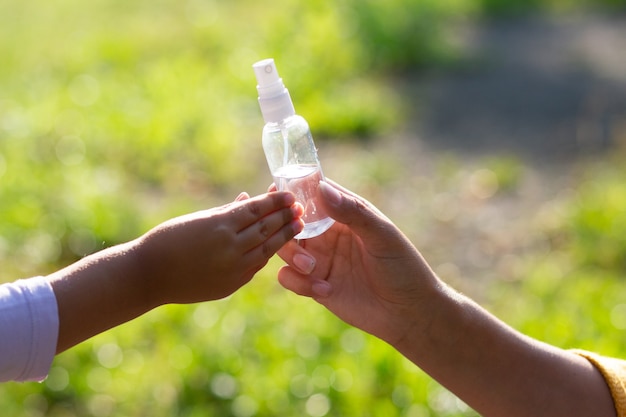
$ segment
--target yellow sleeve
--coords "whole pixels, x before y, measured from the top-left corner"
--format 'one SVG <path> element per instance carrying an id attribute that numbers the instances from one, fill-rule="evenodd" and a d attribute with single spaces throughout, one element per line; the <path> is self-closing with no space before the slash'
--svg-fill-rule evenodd
<path id="1" fill-rule="evenodd" d="M 614 402 L 618 417 L 626 417 L 626 361 L 602 356 L 594 353 L 581 350 L 575 350 L 572 352 L 584 357 L 588 360 L 601 372 L 609 387 Z"/>

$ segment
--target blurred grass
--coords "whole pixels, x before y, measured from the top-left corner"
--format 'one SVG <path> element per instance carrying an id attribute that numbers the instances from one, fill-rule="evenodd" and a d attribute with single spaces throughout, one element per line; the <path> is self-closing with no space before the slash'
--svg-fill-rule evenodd
<path id="1" fill-rule="evenodd" d="M 616 156 L 587 165 L 578 178 L 576 184 L 567 194 L 549 201 L 532 220 L 543 240 L 542 249 L 523 257 L 519 274 L 512 282 L 498 283 L 492 288 L 493 309 L 508 317 L 515 327 L 542 340 L 567 348 L 579 347 L 618 357 L 625 357 L 623 330 L 626 326 L 625 304 L 626 250 L 624 237 L 626 232 L 626 186 L 623 182 L 625 173 L 622 162 L 625 154 L 618 152 Z M 524 295 L 516 298 L 515 293 Z"/>
<path id="2" fill-rule="evenodd" d="M 96 250 L 134 237 L 168 217 L 226 202 L 242 188 L 269 182 L 260 145 L 261 122 L 251 65 L 258 59 L 273 56 L 300 113 L 308 119 L 318 141 L 345 142 L 360 173 L 357 181 L 371 198 L 383 200 L 384 189 L 407 187 L 403 171 L 392 157 L 367 152 L 359 139 L 377 140 L 403 124 L 405 102 L 387 82 L 395 73 L 455 65 L 463 56 L 446 37 L 446 25 L 466 19 L 526 11 L 537 2 L 454 1 L 322 2 L 276 1 L 269 5 L 251 1 L 93 1 L 86 5 L 73 0 L 46 2 L 3 0 L 0 11 L 0 281 L 49 272 Z M 342 324 L 316 304 L 284 292 L 273 281 L 280 262 L 273 260 L 253 283 L 226 300 L 208 304 L 166 307 L 93 339 L 57 358 L 49 378 L 42 384 L 4 384 L 0 389 L 0 408 L 5 415 L 92 416 L 276 416 L 470 416 L 474 413 L 383 343 Z M 535 226 L 527 232 L 544 236 L 543 244 L 518 257 L 507 281 L 495 281 L 484 295 L 490 307 L 525 332 L 560 346 L 596 348 L 604 353 L 626 356 L 619 334 L 626 326 L 623 282 L 626 247 L 626 190 L 621 180 L 625 174 L 618 162 L 583 170 L 579 187 L 528 221 Z M 518 161 L 500 158 L 489 160 L 468 176 L 458 162 L 440 158 L 434 170 L 436 185 L 411 179 L 423 198 L 416 209 L 442 207 L 449 197 L 424 200 L 436 186 L 453 189 L 463 183 L 483 200 L 513 194 L 523 186 L 523 169 Z M 580 6 L 581 2 L 555 0 L 542 5 L 556 10 Z M 417 220 L 401 219 L 400 226 L 418 230 Z M 438 210 L 439 221 L 445 223 L 448 211 Z"/>

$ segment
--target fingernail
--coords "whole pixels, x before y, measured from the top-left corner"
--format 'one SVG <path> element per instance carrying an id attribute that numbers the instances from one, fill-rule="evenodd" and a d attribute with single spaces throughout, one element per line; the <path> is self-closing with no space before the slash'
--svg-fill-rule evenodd
<path id="1" fill-rule="evenodd" d="M 321 190 L 328 202 L 334 205 L 339 205 L 342 199 L 342 195 L 333 187 L 327 183 L 322 180 L 319 185 Z"/>
<path id="2" fill-rule="evenodd" d="M 303 254 L 296 254 L 293 258 L 293 262 L 296 267 L 303 273 L 308 274 L 312 272 L 315 266 L 316 260 L 310 256 Z"/>
<path id="3" fill-rule="evenodd" d="M 316 281 L 316 282 L 312 284 L 312 290 L 315 295 L 319 297 L 327 297 L 331 295 L 332 290 L 332 286 L 326 281 L 322 280 L 320 281 Z"/>

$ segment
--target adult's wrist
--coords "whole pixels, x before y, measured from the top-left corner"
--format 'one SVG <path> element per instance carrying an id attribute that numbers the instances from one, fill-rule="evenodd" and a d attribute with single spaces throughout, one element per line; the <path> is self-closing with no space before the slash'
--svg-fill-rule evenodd
<path id="1" fill-rule="evenodd" d="M 451 328 L 447 325 L 455 320 L 454 316 L 460 311 L 459 294 L 438 279 L 434 284 L 428 286 L 414 303 L 403 312 L 403 317 L 396 319 L 403 321 L 405 330 L 396 340 L 389 342 L 393 347 L 414 362 L 422 355 L 432 350 L 442 340 L 454 337 L 450 332 Z"/>

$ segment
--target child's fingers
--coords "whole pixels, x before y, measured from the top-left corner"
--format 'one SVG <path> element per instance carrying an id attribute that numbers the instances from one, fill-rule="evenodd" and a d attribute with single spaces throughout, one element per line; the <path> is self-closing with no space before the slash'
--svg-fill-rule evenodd
<path id="1" fill-rule="evenodd" d="M 288 225 L 301 216 L 303 210 L 301 205 L 293 205 L 293 206 L 281 209 L 273 212 L 253 223 L 247 227 L 241 230 L 237 234 L 238 245 L 246 252 L 262 244 L 285 226 Z M 293 236 L 288 237 L 290 240 Z"/>
<path id="2" fill-rule="evenodd" d="M 292 193 L 284 192 L 277 192 L 240 200 L 226 207 L 233 212 L 233 221 L 237 231 L 241 231 L 273 212 L 291 207 L 295 202 L 295 198 Z"/>
<path id="3" fill-rule="evenodd" d="M 236 197 L 235 202 L 242 201 L 246 200 L 250 198 L 250 195 L 246 192 L 242 192 Z"/>
<path id="4" fill-rule="evenodd" d="M 256 237 L 249 238 L 251 243 L 255 238 L 258 243 L 250 248 L 244 255 L 243 261 L 252 265 L 263 264 L 272 256 L 284 245 L 289 241 L 304 228 L 304 224 L 301 219 L 292 217 L 290 221 L 284 223 L 271 234 L 265 235 L 266 232 L 261 229 L 255 229 Z"/>

